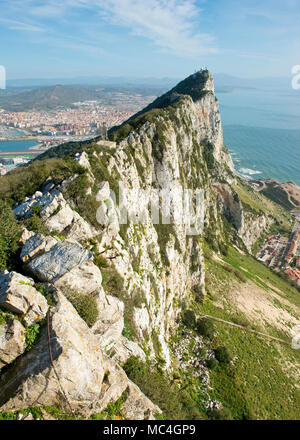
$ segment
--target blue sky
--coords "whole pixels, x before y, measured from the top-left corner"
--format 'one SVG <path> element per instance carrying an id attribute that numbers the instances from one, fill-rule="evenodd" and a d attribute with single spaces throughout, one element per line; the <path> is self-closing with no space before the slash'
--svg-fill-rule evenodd
<path id="1" fill-rule="evenodd" d="M 6 67 L 7 79 L 24 78 L 43 78 L 89 76 L 183 77 L 205 65 L 215 73 L 224 73 L 244 77 L 289 76 L 293 65 L 300 64 L 300 0 L 294 0 L 44 0 L 0 0 L 0 64 Z"/>

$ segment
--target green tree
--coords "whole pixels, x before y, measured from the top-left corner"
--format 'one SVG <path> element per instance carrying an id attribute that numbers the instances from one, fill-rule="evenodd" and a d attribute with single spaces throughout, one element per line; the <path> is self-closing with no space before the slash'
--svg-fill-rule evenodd
<path id="1" fill-rule="evenodd" d="M 12 210 L 6 202 L 0 200 L 0 270 L 5 269 L 11 270 L 11 269 L 15 268 L 16 262 L 16 256 L 18 249 L 18 241 L 20 237 L 21 231 L 20 225 L 16 221 Z"/>

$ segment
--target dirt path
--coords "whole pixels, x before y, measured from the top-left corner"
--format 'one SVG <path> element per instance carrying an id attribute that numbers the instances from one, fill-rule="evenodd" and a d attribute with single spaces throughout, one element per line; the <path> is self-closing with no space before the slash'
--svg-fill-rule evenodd
<path id="1" fill-rule="evenodd" d="M 245 327 L 241 325 L 228 321 L 209 315 L 205 314 L 206 315 L 201 315 L 201 318 L 209 318 L 216 321 L 224 323 L 243 330 L 247 332 L 256 334 L 265 338 L 271 340 L 282 343 L 287 345 L 291 345 L 290 341 L 285 340 L 268 335 L 261 332 L 259 332 L 250 328 Z"/>

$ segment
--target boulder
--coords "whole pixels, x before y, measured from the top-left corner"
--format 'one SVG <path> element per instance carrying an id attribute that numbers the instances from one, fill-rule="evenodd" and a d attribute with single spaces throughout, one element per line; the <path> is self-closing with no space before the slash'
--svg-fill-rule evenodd
<path id="1" fill-rule="evenodd" d="M 115 343 L 109 351 L 109 356 L 114 360 L 118 362 L 122 365 L 124 365 L 130 357 L 137 357 L 144 362 L 146 362 L 146 357 L 145 353 L 141 347 L 135 342 L 128 340 L 125 336 L 121 336 Z"/>
<path id="2" fill-rule="evenodd" d="M 122 413 L 127 420 L 155 420 L 155 414 L 161 414 L 162 412 L 159 407 L 149 400 L 141 391 L 132 381 L 128 380 L 127 397 L 122 407 Z"/>
<path id="3" fill-rule="evenodd" d="M 67 228 L 64 232 L 64 234 L 68 240 L 77 241 L 82 240 L 86 240 L 93 237 L 93 236 L 97 235 L 97 231 L 93 228 L 76 212 L 74 212 L 74 216 L 73 221 Z"/>
<path id="4" fill-rule="evenodd" d="M 68 204 L 66 204 L 63 206 L 60 205 L 61 207 L 57 214 L 51 216 L 46 220 L 45 224 L 47 228 L 51 231 L 53 231 L 59 233 L 61 232 L 67 227 L 71 224 L 74 218 L 74 212 Z"/>
<path id="5" fill-rule="evenodd" d="M 26 346 L 25 329 L 19 321 L 15 319 L 8 319 L 6 323 L 0 327 L 0 369 L 9 364 L 13 361 L 19 356 L 24 353 Z"/>
<path id="6" fill-rule="evenodd" d="M 55 196 L 51 193 L 47 193 L 43 194 L 41 192 L 37 191 L 31 198 L 26 197 L 22 202 L 14 207 L 14 211 L 17 218 L 27 218 L 31 216 L 33 207 L 35 206 L 39 206 L 42 208 L 51 204 Z"/>
<path id="7" fill-rule="evenodd" d="M 91 168 L 89 160 L 88 155 L 84 150 L 82 153 L 77 153 L 74 158 L 78 163 L 79 165 L 88 170 L 92 169 Z"/>
<path id="8" fill-rule="evenodd" d="M 28 270 L 41 281 L 53 283 L 77 266 L 79 266 L 92 258 L 92 254 L 78 244 L 65 241 L 58 243 L 47 252 L 42 255 L 35 258 L 26 266 Z"/>
<path id="9" fill-rule="evenodd" d="M 14 272 L 0 271 L 0 305 L 15 313 L 23 315 L 23 320 L 27 325 L 31 325 L 35 322 L 39 321 L 45 317 L 48 309 L 48 305 L 45 297 L 38 292 L 33 286 L 33 280 L 29 278 Z"/>
<path id="10" fill-rule="evenodd" d="M 35 347 L 17 360 L 16 364 L 0 377 L 0 411 L 14 411 L 34 406 L 44 406 L 57 405 L 65 411 L 70 412 L 69 403 L 74 411 L 84 414 L 98 401 L 101 392 L 104 373 L 104 362 L 102 353 L 97 340 L 87 325 L 80 317 L 72 305 L 59 291 L 55 296 L 57 304 L 50 312 L 50 335 L 54 369 L 50 361 L 47 325 L 43 328 L 39 341 Z"/>
<path id="11" fill-rule="evenodd" d="M 28 239 L 35 235 L 35 233 L 31 231 L 28 231 L 25 227 L 22 232 L 22 234 L 19 240 L 19 242 L 24 244 Z"/>
<path id="12" fill-rule="evenodd" d="M 102 276 L 100 271 L 98 267 L 90 260 L 80 265 L 75 267 L 57 280 L 54 284 L 56 288 L 69 288 L 76 291 L 81 293 L 88 294 L 92 293 L 100 289 L 102 284 Z"/>
<path id="13" fill-rule="evenodd" d="M 57 242 L 57 240 L 50 236 L 44 238 L 41 234 L 37 233 L 28 238 L 23 247 L 20 256 L 21 260 L 25 263 L 32 259 L 34 257 L 42 254 L 50 250 Z"/>

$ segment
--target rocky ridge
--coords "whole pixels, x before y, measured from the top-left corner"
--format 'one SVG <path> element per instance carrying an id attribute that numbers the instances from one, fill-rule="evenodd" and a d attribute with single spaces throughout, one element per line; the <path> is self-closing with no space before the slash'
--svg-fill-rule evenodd
<path id="1" fill-rule="evenodd" d="M 114 150 L 92 143 L 72 158 L 84 169 L 85 181 L 75 173 L 58 183 L 50 176 L 37 191 L 14 206 L 15 217 L 22 223 L 38 214 L 48 233 L 24 229 L 21 239 L 22 274 L 4 271 L 0 273 L 0 306 L 11 310 L 20 317 L 0 327 L 0 362 L 8 367 L 0 376 L 0 411 L 14 411 L 34 406 L 56 405 L 67 411 L 71 410 L 86 417 L 99 412 L 126 393 L 122 411 L 125 418 L 152 419 L 161 411 L 128 378 L 121 366 L 132 356 L 158 363 L 171 374 L 175 357 L 169 342 L 183 311 L 193 301 L 200 302 L 205 294 L 205 269 L 203 257 L 203 240 L 213 244 L 216 252 L 225 251 L 229 241 L 249 251 L 264 230 L 277 220 L 273 216 L 248 210 L 235 188 L 239 183 L 230 155 L 223 144 L 221 120 L 211 74 L 206 71 L 194 74 L 126 123 L 110 132 L 110 137 L 118 143 Z M 153 192 L 175 188 L 190 188 L 201 203 L 187 225 L 184 212 L 176 209 L 180 202 L 178 192 L 170 206 L 170 224 L 155 223 L 147 201 Z M 89 327 L 71 304 L 73 292 L 93 299 L 97 312 L 97 317 Z M 45 318 L 48 311 L 48 325 L 43 326 L 38 343 L 25 354 L 24 334 L 25 327 Z M 126 223 L 120 196 L 119 181 L 127 192 Z M 70 196 L 70 189 L 77 185 L 81 199 Z M 209 384 L 205 365 L 196 363 Z M 35 288 L 42 285 L 45 296 Z M 10 342 L 12 335 L 15 341 L 13 351 Z M 53 362 L 49 348 L 49 336 Z M 45 297 L 52 300 L 48 305 Z"/>

